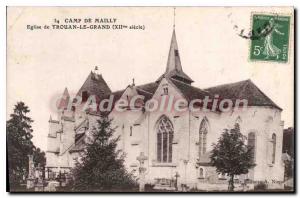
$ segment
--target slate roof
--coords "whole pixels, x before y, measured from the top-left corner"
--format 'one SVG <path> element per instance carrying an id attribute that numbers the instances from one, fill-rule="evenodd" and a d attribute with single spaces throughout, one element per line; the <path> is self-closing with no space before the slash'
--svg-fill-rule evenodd
<path id="1" fill-rule="evenodd" d="M 106 95 L 110 93 L 111 93 L 111 91 L 109 87 L 103 78 L 102 75 L 91 72 L 82 86 L 79 90 L 77 94 L 78 95 L 82 95 L 80 94 L 84 91 L 88 91 L 89 95 L 95 95 L 101 98 Z"/>
<path id="2" fill-rule="evenodd" d="M 137 86 L 138 89 L 141 89 L 147 92 L 154 94 L 159 85 L 159 83 L 157 82 L 151 82 L 153 83 L 149 83 Z"/>
<path id="3" fill-rule="evenodd" d="M 207 91 L 214 95 L 219 94 L 220 98 L 227 99 L 231 99 L 234 103 L 236 99 L 247 99 L 248 101 L 248 106 L 267 106 L 276 108 L 280 110 L 283 110 L 277 105 L 258 88 L 250 79 L 242 81 L 228 84 L 226 84 L 217 86 L 205 89 L 205 91 Z"/>
<path id="4" fill-rule="evenodd" d="M 201 89 L 190 85 L 174 79 L 171 79 L 171 81 L 181 92 L 186 98 L 189 102 L 190 101 L 194 99 L 203 99 L 206 97 L 204 96 L 209 96 L 210 99 L 211 97 L 212 99 L 213 95 L 207 91 Z"/>
<path id="5" fill-rule="evenodd" d="M 154 82 L 153 83 L 149 83 L 137 86 L 136 87 L 137 92 L 140 96 L 141 95 L 145 96 L 145 101 L 151 99 L 157 88 L 159 84 L 160 83 Z M 120 99 L 120 98 L 123 94 L 125 90 L 125 89 L 117 91 L 111 93 L 111 94 L 106 95 L 104 98 L 109 98 L 110 95 L 112 95 L 114 96 L 113 101 L 113 105 L 114 105 L 116 101 Z"/>
<path id="6" fill-rule="evenodd" d="M 123 94 L 125 90 L 119 90 L 121 91 L 116 91 L 111 93 L 111 94 L 107 96 L 108 99 L 110 95 L 113 95 L 114 96 L 113 100 L 113 104 L 115 104 L 116 101 L 120 99 Z"/>
<path id="7" fill-rule="evenodd" d="M 267 106 L 274 107 L 280 110 L 283 110 L 277 105 L 258 88 L 251 80 L 247 80 L 238 82 L 221 85 L 215 87 L 211 87 L 206 89 L 202 89 L 195 87 L 191 85 L 178 80 L 172 78 L 168 78 L 179 90 L 189 102 L 194 99 L 204 99 L 207 95 L 211 100 L 215 95 L 219 95 L 221 99 L 230 99 L 234 102 L 238 99 L 248 99 L 248 106 Z M 152 98 L 152 97 L 159 85 L 159 82 L 155 82 L 149 83 L 137 86 L 136 85 L 136 89 L 139 95 L 145 96 L 145 102 Z M 114 100 L 113 105 L 121 97 L 125 90 L 126 89 L 110 93 L 114 96 Z M 105 98 L 109 98 L 108 94 Z"/>
<path id="8" fill-rule="evenodd" d="M 147 92 L 142 89 L 137 88 L 136 90 L 138 94 L 144 96 L 144 98 L 145 96 L 144 101 L 147 101 L 152 98 L 153 94 L 149 92 Z"/>
<path id="9" fill-rule="evenodd" d="M 145 97 L 144 102 L 145 102 L 152 98 L 153 95 L 157 89 L 159 85 L 159 83 L 157 82 L 152 82 L 154 83 L 150 83 L 142 85 L 136 87 L 136 89 L 139 95 L 143 95 Z"/>

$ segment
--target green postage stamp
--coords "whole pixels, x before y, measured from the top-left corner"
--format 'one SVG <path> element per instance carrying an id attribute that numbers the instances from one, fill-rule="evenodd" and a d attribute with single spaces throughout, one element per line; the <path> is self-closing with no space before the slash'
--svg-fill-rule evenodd
<path id="1" fill-rule="evenodd" d="M 288 61 L 289 43 L 290 16 L 271 15 L 259 14 L 252 14 L 252 32 L 250 52 L 250 60 L 273 61 L 286 63 Z"/>

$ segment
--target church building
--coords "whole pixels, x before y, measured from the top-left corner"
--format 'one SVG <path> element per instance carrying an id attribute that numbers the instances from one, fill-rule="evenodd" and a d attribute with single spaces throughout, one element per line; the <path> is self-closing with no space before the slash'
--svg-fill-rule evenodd
<path id="1" fill-rule="evenodd" d="M 248 174 L 236 176 L 237 187 L 245 180 L 249 181 L 249 187 L 259 182 L 267 182 L 269 188 L 274 187 L 284 179 L 284 167 L 281 158 L 283 131 L 283 122 L 281 118 L 282 109 L 263 93 L 250 79 L 203 89 L 192 85 L 194 81 L 183 71 L 175 30 L 173 30 L 166 68 L 164 73 L 154 81 L 143 85 L 138 85 L 134 83 L 119 91 L 112 92 L 102 75 L 95 72 L 90 73 L 76 95 L 82 97 L 81 106 L 85 105 L 90 96 L 97 96 L 97 101 L 113 97 L 113 106 L 108 116 L 113 118 L 113 126 L 117 127 L 115 134 L 121 136 L 118 147 L 126 154 L 125 163 L 126 169 L 138 178 L 140 163 L 137 159 L 141 155 L 145 157 L 144 166 L 146 170 L 145 175 L 145 182 L 153 185 L 157 188 L 166 189 L 174 188 L 175 180 L 181 186 L 206 190 L 227 189 L 227 175 L 218 175 L 209 161 L 213 143 L 216 143 L 224 129 L 234 128 L 235 123 L 239 125 L 241 133 L 247 137 L 246 144 L 253 146 L 254 159 L 256 166 L 250 170 Z M 57 120 L 50 117 L 49 124 L 48 144 L 46 155 L 47 160 L 46 169 L 46 176 L 51 179 L 59 173 L 68 173 L 80 156 L 91 131 L 100 117 L 101 111 L 81 111 L 79 107 L 67 108 L 71 97 L 66 88 L 58 106 L 64 110 L 57 113 Z M 171 96 L 187 105 L 194 100 L 203 99 L 207 96 L 211 98 L 218 97 L 224 99 L 228 99 L 234 102 L 240 99 L 244 99 L 248 101 L 246 110 L 237 105 L 229 111 L 222 111 L 217 108 L 215 111 L 193 111 L 189 110 L 183 111 L 161 109 L 157 111 L 151 111 L 144 108 L 147 101 L 154 100 L 160 101 Z M 121 100 L 129 100 L 136 96 L 143 96 L 139 103 L 123 105 L 121 112 L 115 110 L 115 104 Z M 137 111 L 136 106 L 141 107 Z"/>

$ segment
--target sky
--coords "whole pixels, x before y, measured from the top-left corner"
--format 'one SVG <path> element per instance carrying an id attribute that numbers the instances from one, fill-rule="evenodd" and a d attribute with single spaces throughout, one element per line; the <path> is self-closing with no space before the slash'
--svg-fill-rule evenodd
<path id="1" fill-rule="evenodd" d="M 77 92 L 90 72 L 96 65 L 112 91 L 124 89 L 134 78 L 137 85 L 155 81 L 166 69 L 167 59 L 173 28 L 174 19 L 173 8 L 169 7 L 129 7 L 92 7 L 9 7 L 8 11 L 7 32 L 7 120 L 17 101 L 23 101 L 31 110 L 29 116 L 34 120 L 33 127 L 33 142 L 45 151 L 47 147 L 48 121 L 51 114 L 53 119 L 57 118 L 53 107 L 57 96 L 63 93 L 65 87 L 73 94 Z M 289 63 L 281 63 L 262 61 L 249 61 L 250 40 L 239 37 L 233 27 L 233 25 L 249 30 L 251 26 L 251 13 L 277 13 L 289 15 L 293 12 L 290 8 L 260 7 L 251 8 L 243 7 L 238 8 L 228 7 L 177 7 L 176 12 L 175 23 L 176 35 L 183 69 L 194 81 L 193 86 L 203 88 L 250 79 L 270 98 L 283 109 L 282 114 L 282 119 L 285 123 L 285 128 L 293 125 L 294 99 L 294 70 L 293 21 L 291 24 L 289 54 Z M 41 26 L 54 24 L 54 20 L 58 19 L 62 23 L 67 19 L 75 19 L 93 18 L 117 18 L 116 24 L 133 25 L 143 25 L 144 30 L 115 29 L 103 30 L 79 30 L 27 29 L 27 25 L 34 25 Z"/>

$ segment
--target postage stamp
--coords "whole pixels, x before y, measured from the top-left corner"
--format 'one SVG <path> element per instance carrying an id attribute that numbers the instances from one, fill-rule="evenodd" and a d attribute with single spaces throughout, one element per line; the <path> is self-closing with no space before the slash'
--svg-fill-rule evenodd
<path id="1" fill-rule="evenodd" d="M 271 15 L 259 14 L 252 14 L 252 29 L 254 33 L 259 36 L 253 36 L 253 39 L 251 39 L 250 56 L 250 60 L 273 61 L 286 63 L 288 60 L 289 38 L 290 20 L 290 16 Z"/>

